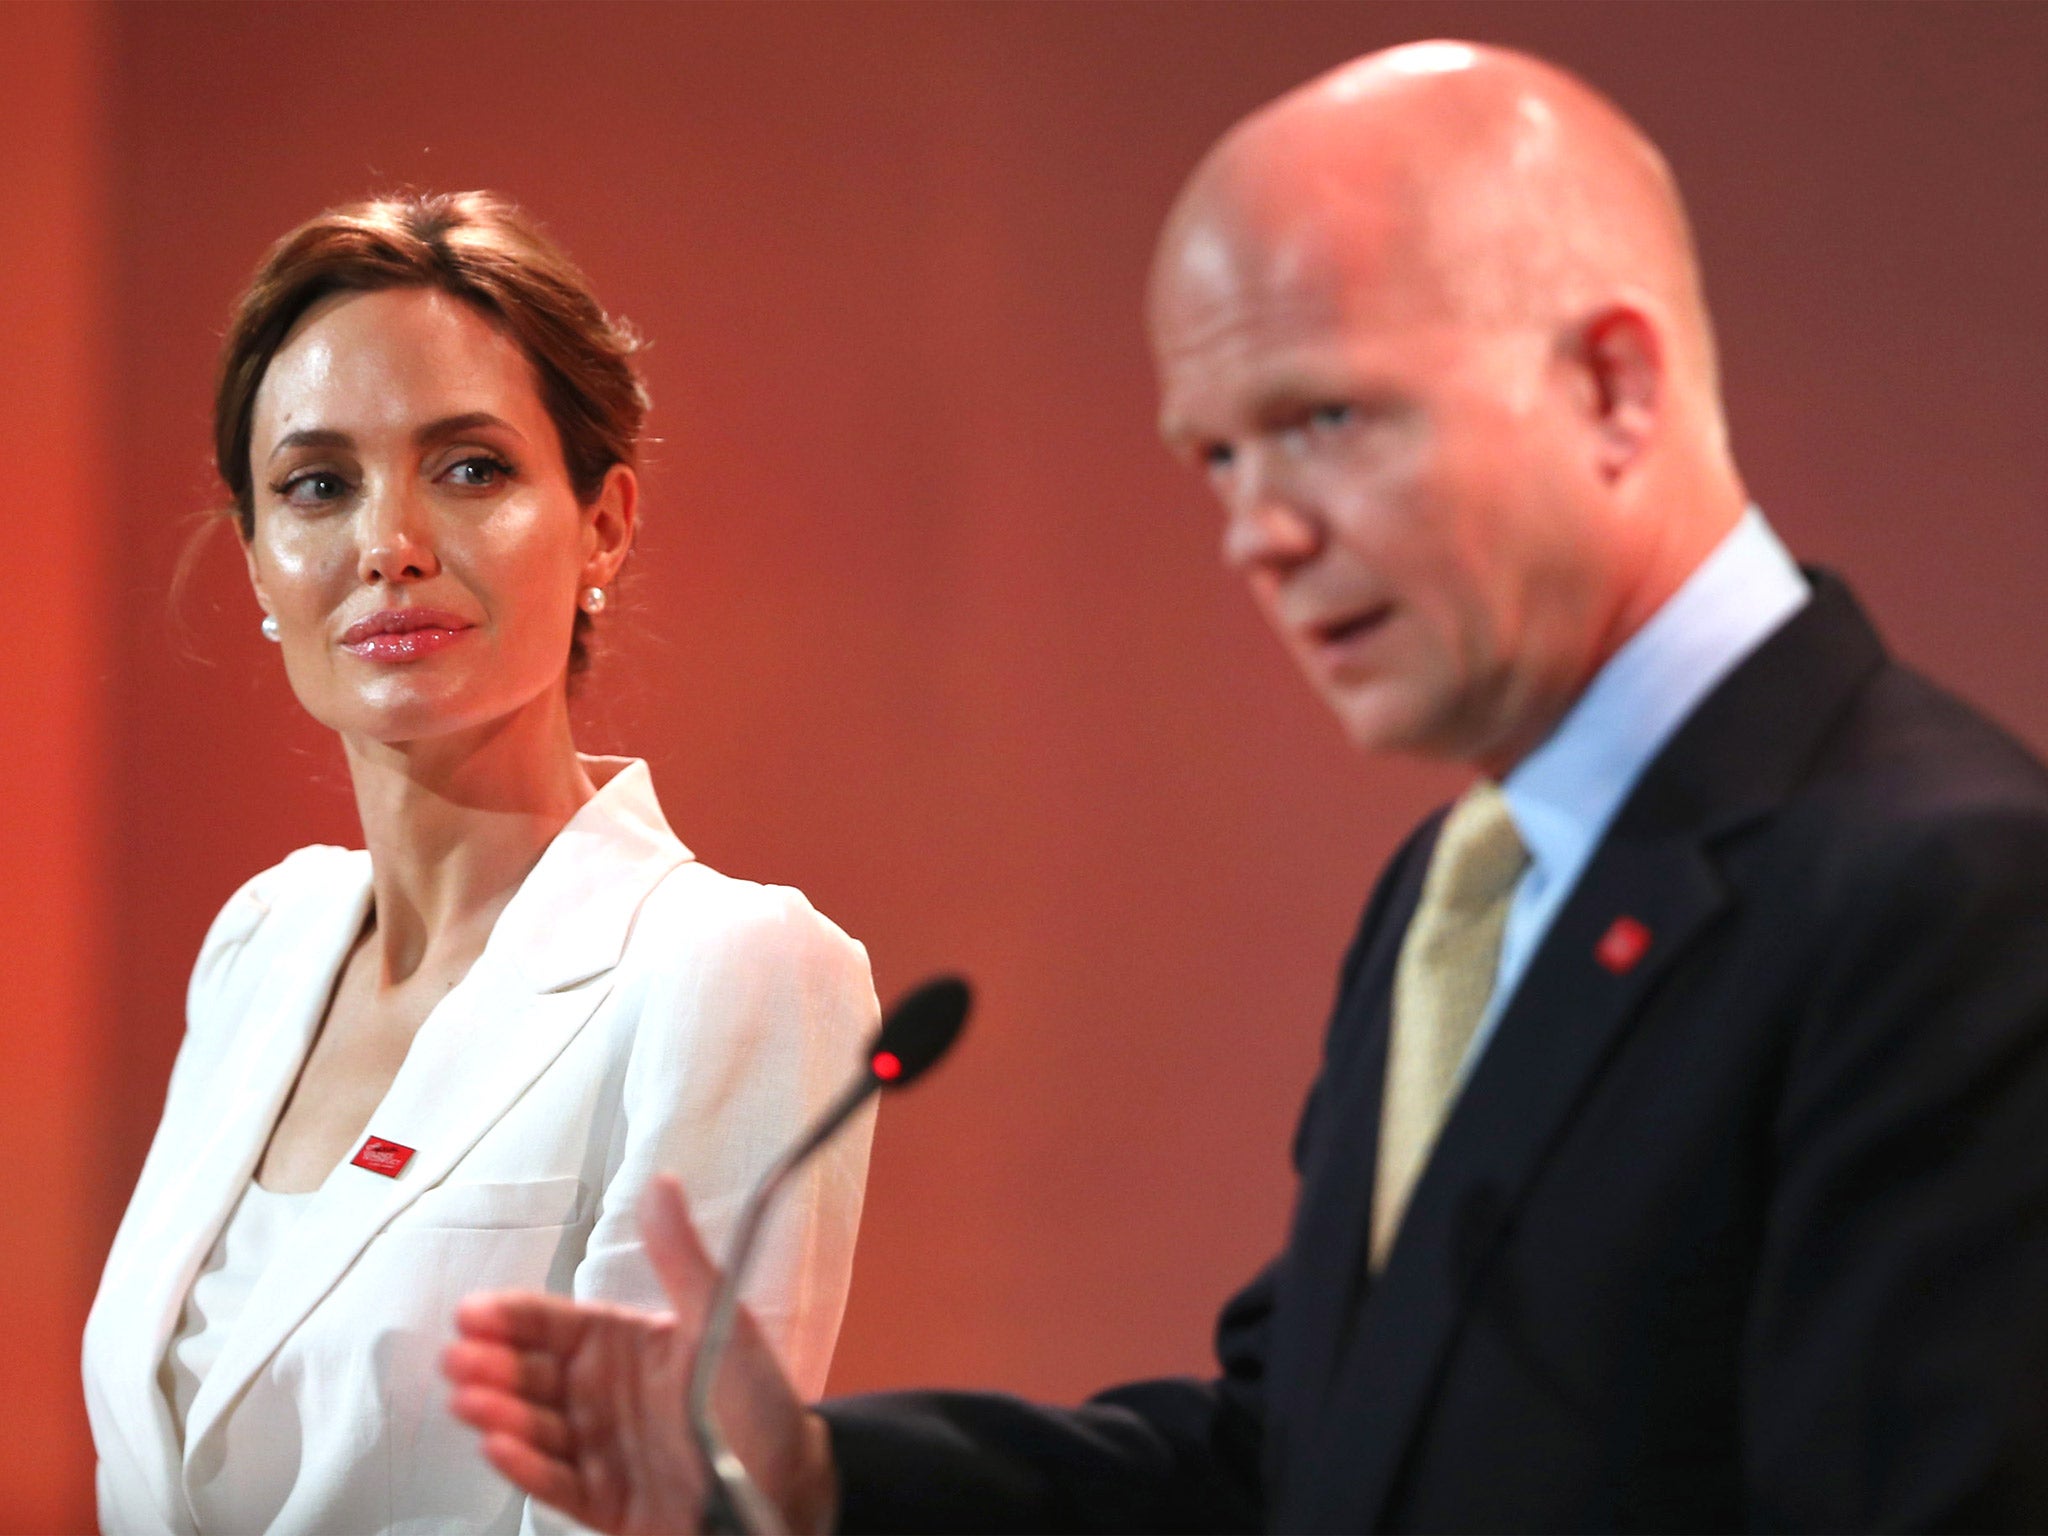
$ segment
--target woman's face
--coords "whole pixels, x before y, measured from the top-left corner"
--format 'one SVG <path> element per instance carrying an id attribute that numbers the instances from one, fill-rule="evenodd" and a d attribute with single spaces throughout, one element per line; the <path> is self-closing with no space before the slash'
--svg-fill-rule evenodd
<path id="1" fill-rule="evenodd" d="M 631 470 L 615 466 L 592 505 L 579 506 L 531 365 L 519 348 L 469 305 L 438 290 L 412 288 L 336 295 L 311 308 L 275 355 L 255 396 L 252 419 L 253 533 L 245 551 L 259 603 L 276 619 L 287 674 L 300 703 L 321 722 L 344 734 L 395 744 L 488 725 L 563 691 L 578 592 L 610 585 L 630 546 L 637 493 Z"/>

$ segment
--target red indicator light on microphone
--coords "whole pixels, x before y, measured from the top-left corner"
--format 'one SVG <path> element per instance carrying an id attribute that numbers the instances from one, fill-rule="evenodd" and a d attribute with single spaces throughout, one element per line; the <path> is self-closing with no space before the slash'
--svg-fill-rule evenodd
<path id="1" fill-rule="evenodd" d="M 874 1054 L 870 1064 L 873 1075 L 884 1083 L 893 1082 L 902 1075 L 902 1063 L 895 1053 L 887 1051 L 879 1051 Z"/>

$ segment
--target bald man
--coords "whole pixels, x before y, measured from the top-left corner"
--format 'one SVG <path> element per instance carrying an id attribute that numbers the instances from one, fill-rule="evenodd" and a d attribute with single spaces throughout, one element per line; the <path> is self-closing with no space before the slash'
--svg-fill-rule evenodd
<path id="1" fill-rule="evenodd" d="M 1298 89 L 1233 129 L 1195 172 L 1163 232 L 1149 296 L 1165 437 L 1221 502 L 1226 559 L 1355 744 L 1470 764 L 1474 787 L 1417 831 L 1382 877 L 1345 964 L 1325 1058 L 1295 1145 L 1300 1199 L 1283 1254 L 1223 1311 L 1218 1380 L 1144 1382 L 1065 1411 L 969 1393 L 898 1394 L 802 1408 L 752 1339 L 725 1380 L 728 1434 L 797 1529 L 894 1530 L 2048 1528 L 2048 775 L 2011 740 L 1891 660 L 1841 584 L 1797 568 L 1745 494 L 1722 423 L 1713 344 L 1684 214 L 1661 156 L 1606 100 L 1537 60 L 1461 44 L 1427 42 L 1368 57 Z M 662 1320 L 523 1296 L 472 1300 L 448 1369 L 493 1461 L 524 1488 L 607 1530 L 678 1530 L 696 1522 L 703 1476 L 681 1422 L 680 1391 L 714 1275 L 671 1188 L 644 1213 L 677 1313 Z"/>

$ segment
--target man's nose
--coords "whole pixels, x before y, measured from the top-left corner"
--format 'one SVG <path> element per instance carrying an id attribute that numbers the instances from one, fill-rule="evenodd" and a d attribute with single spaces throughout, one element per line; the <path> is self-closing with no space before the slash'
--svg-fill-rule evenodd
<path id="1" fill-rule="evenodd" d="M 1263 566 L 1291 565 L 1312 556 L 1321 543 L 1320 523 L 1312 508 L 1270 473 L 1267 466 L 1254 457 L 1241 460 L 1224 497 L 1227 516 L 1222 551 L 1226 566 L 1242 574 Z"/>
<path id="2" fill-rule="evenodd" d="M 439 565 L 427 524 L 427 514 L 420 498 L 410 486 L 382 487 L 371 495 L 359 513 L 359 579 L 366 583 L 400 583 L 423 580 L 439 573 Z"/>

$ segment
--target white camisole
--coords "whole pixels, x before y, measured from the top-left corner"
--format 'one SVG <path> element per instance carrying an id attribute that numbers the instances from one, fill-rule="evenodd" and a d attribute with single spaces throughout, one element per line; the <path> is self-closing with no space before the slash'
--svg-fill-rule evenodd
<path id="1" fill-rule="evenodd" d="M 254 1285 L 318 1191 L 283 1193 L 266 1190 L 251 1179 L 190 1289 L 177 1330 L 163 1360 L 159 1377 L 182 1445 L 189 1410 L 206 1375 L 219 1356 Z"/>

